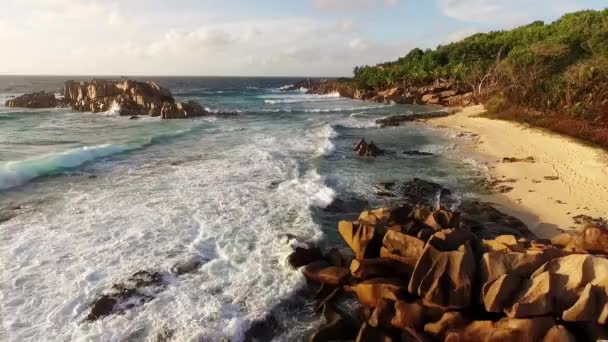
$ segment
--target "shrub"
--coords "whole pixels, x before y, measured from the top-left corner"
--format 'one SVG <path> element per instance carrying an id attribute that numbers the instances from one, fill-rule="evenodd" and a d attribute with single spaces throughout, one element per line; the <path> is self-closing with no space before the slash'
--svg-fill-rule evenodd
<path id="1" fill-rule="evenodd" d="M 487 101 L 485 105 L 487 112 L 487 114 L 491 115 L 496 114 L 502 112 L 508 108 L 508 100 L 502 95 L 495 95 L 490 98 Z"/>

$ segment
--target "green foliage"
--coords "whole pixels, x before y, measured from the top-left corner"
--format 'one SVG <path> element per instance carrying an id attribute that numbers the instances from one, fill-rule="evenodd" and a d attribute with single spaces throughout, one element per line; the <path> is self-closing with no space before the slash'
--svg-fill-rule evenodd
<path id="1" fill-rule="evenodd" d="M 571 111 L 580 115 L 586 111 L 608 110 L 605 99 L 608 74 L 608 8 L 600 11 L 583 11 L 567 14 L 549 25 L 539 21 L 508 31 L 499 31 L 475 34 L 461 41 L 440 46 L 433 50 L 415 49 L 395 61 L 354 68 L 354 85 L 364 89 L 380 89 L 398 85 L 423 85 L 440 78 L 451 79 L 468 86 L 482 98 L 488 98 L 498 93 L 513 103 L 539 109 L 578 108 Z M 602 96 L 589 96 L 589 92 L 598 93 Z"/>

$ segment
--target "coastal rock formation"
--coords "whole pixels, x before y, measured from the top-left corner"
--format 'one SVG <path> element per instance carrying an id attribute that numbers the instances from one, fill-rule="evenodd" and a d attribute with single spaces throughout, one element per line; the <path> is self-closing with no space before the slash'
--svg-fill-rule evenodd
<path id="1" fill-rule="evenodd" d="M 147 115 L 164 119 L 182 119 L 210 115 L 226 117 L 236 115 L 236 112 L 217 112 L 211 113 L 197 102 L 191 101 L 177 104 L 170 91 L 151 81 L 143 82 L 125 79 L 115 80 L 100 80 L 94 79 L 89 81 L 79 81 L 67 80 L 64 85 L 64 98 L 57 99 L 53 93 L 41 92 L 23 95 L 5 102 L 8 107 L 42 108 L 63 107 L 70 107 L 75 110 L 83 112 L 91 112 L 96 113 L 101 112 L 114 111 L 123 116 L 128 116 L 132 119 L 136 119 L 141 115 Z"/>
<path id="2" fill-rule="evenodd" d="M 79 111 L 100 112 L 107 111 L 114 106 L 118 106 L 120 115 L 149 115 L 153 117 L 159 116 L 163 119 L 178 119 L 196 117 L 208 114 L 206 110 L 198 103 L 191 101 L 184 103 L 176 103 L 170 91 L 151 81 L 145 82 L 123 79 L 119 80 L 66 81 L 64 87 L 64 99 L 74 109 Z"/>
<path id="3" fill-rule="evenodd" d="M 53 108 L 63 106 L 64 102 L 56 98 L 53 93 L 41 91 L 41 92 L 26 94 L 17 97 L 10 100 L 6 101 L 5 105 L 8 107 L 17 107 L 37 109 L 46 108 Z"/>
<path id="4" fill-rule="evenodd" d="M 434 118 L 445 117 L 453 114 L 457 111 L 455 109 L 451 109 L 446 111 L 441 111 L 426 113 L 407 114 L 397 115 L 392 115 L 385 118 L 379 119 L 376 120 L 376 124 L 380 125 L 381 127 L 398 126 L 402 123 L 430 119 Z"/>
<path id="5" fill-rule="evenodd" d="M 473 94 L 468 86 L 452 80 L 438 80 L 430 84 L 422 86 L 411 86 L 401 85 L 392 87 L 388 89 L 372 90 L 358 89 L 349 79 L 323 80 L 319 80 L 305 79 L 291 86 L 287 90 L 307 89 L 307 93 L 318 94 L 325 94 L 338 93 L 343 97 L 364 100 L 368 100 L 385 103 L 416 104 L 439 105 L 451 107 L 470 105 L 474 103 Z"/>
<path id="6" fill-rule="evenodd" d="M 368 144 L 363 138 L 356 142 L 353 150 L 358 156 L 363 157 L 374 157 L 379 156 L 384 154 L 384 151 L 377 147 L 373 141 Z"/>
<path id="7" fill-rule="evenodd" d="M 590 225 L 575 235 L 558 237 L 552 240 L 538 239 L 518 220 L 511 218 L 480 202 L 472 201 L 460 205 L 461 213 L 448 210 L 440 200 L 433 205 L 424 200 L 428 193 L 442 193 L 441 186 L 419 180 L 419 187 L 412 186 L 411 192 L 419 190 L 420 202 L 414 205 L 410 199 L 402 206 L 363 211 L 355 222 L 341 221 L 338 226 L 339 233 L 355 255 L 348 272 L 341 257 L 335 266 L 328 261 L 336 249 L 304 268 L 303 272 L 309 280 L 323 284 L 331 294 L 323 299 L 322 305 L 328 309 L 337 298 L 354 296 L 363 309 L 364 316 L 358 324 L 358 340 L 386 340 L 506 341 L 560 341 L 595 340 L 608 337 L 608 257 L 602 248 L 605 237 L 603 228 Z M 347 336 L 356 335 L 352 321 L 348 329 L 353 329 Z"/>

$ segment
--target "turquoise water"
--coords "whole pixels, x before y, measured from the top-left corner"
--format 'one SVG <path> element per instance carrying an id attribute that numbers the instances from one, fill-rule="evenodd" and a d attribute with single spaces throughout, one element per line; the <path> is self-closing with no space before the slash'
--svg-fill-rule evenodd
<path id="1" fill-rule="evenodd" d="M 333 217 L 323 217 L 322 210 L 336 198 L 356 197 L 368 200 L 373 207 L 384 203 L 372 193 L 379 181 L 404 180 L 418 177 L 437 181 L 466 193 L 479 168 L 453 155 L 453 140 L 421 125 L 379 129 L 374 120 L 389 115 L 434 110 L 428 107 L 377 104 L 340 98 L 336 94 L 317 96 L 298 91 L 284 92 L 280 88 L 297 80 L 272 78 L 157 78 L 160 84 L 171 89 L 178 100 L 196 100 L 213 111 L 239 111 L 235 119 L 203 118 L 191 120 L 161 121 L 156 118 L 129 120 L 110 111 L 102 114 L 77 113 L 67 109 L 35 110 L 0 108 L 0 208 L 13 208 L 14 218 L 0 224 L 0 257 L 4 262 L 0 275 L 2 329 L 8 340 L 72 339 L 121 340 L 131 337 L 152 337 L 165 330 L 173 330 L 176 340 L 231 338 L 239 341 L 251 323 L 272 313 L 284 328 L 275 337 L 276 341 L 301 338 L 315 319 L 304 312 L 291 312 L 287 315 L 274 311 L 303 284 L 303 277 L 285 261 L 292 248 L 284 236 L 291 233 L 306 241 L 338 241 Z M 141 269 L 167 271 L 177 262 L 199 257 L 211 260 L 195 273 L 172 279 L 169 288 L 148 304 L 91 324 L 82 322 L 90 310 L 90 303 L 114 283 Z M 43 89 L 60 91 L 63 78 L 0 78 L 0 101 L 22 92 Z M 371 160 L 353 158 L 351 144 L 362 136 L 388 151 L 387 156 Z M 431 157 L 408 157 L 401 152 L 412 149 L 436 153 Z"/>

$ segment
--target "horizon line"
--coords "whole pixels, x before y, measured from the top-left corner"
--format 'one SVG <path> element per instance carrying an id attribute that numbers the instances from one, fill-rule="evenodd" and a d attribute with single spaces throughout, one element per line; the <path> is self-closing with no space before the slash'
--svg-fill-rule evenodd
<path id="1" fill-rule="evenodd" d="M 295 75 L 281 76 L 243 75 L 183 75 L 177 74 L 173 75 L 167 74 L 163 75 L 143 74 L 30 74 L 8 73 L 0 73 L 0 77 L 6 76 L 21 77 L 19 76 L 28 77 L 92 77 L 123 77 L 127 78 L 132 77 L 179 77 L 202 78 L 352 78 L 352 76 L 332 76 L 328 75 L 324 76 L 313 76 Z"/>

